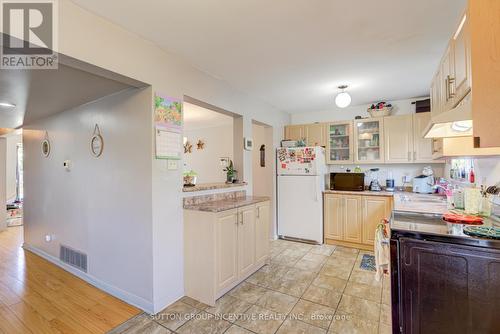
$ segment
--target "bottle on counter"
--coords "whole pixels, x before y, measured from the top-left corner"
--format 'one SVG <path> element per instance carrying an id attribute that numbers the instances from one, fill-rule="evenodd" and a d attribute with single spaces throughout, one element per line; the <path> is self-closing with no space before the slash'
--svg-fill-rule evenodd
<path id="1" fill-rule="evenodd" d="M 475 177 L 474 170 L 471 168 L 469 175 L 469 182 L 472 184 L 476 183 L 475 182 Z"/>

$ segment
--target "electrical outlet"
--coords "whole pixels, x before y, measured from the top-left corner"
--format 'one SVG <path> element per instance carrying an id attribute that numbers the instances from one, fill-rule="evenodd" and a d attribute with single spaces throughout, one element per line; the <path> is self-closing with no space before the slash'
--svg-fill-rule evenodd
<path id="1" fill-rule="evenodd" d="M 176 160 L 168 160 L 167 165 L 167 169 L 170 170 L 177 170 L 178 168 L 178 161 Z"/>

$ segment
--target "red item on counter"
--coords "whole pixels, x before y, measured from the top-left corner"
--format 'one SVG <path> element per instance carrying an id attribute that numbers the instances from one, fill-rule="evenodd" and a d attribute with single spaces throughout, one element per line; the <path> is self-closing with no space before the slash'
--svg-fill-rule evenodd
<path id="1" fill-rule="evenodd" d="M 443 216 L 443 220 L 449 223 L 458 224 L 477 225 L 481 225 L 483 224 L 483 220 L 481 217 L 466 215 L 451 213 L 445 213 Z"/>

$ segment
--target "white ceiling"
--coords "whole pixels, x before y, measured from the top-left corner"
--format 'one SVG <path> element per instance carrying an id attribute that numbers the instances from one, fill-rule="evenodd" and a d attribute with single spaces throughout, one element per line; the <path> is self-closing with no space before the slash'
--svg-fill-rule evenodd
<path id="1" fill-rule="evenodd" d="M 184 130 L 187 131 L 197 130 L 205 128 L 209 128 L 228 125 L 233 125 L 233 117 L 198 106 L 190 103 L 185 102 L 183 103 L 184 119 Z"/>
<path id="2" fill-rule="evenodd" d="M 229 0 L 108 0 L 73 0 L 78 4 L 154 42 L 164 48 L 184 58 L 198 68 L 253 96 L 291 113 L 332 108 L 337 85 L 349 84 L 354 106 L 379 100 L 392 100 L 428 95 L 432 75 L 465 6 L 466 0 Z"/>

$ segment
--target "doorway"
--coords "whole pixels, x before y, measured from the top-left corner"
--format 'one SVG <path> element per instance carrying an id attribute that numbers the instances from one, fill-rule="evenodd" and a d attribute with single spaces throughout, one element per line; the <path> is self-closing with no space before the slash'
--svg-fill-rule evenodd
<path id="1" fill-rule="evenodd" d="M 275 156 L 273 142 L 273 127 L 263 123 L 253 120 L 252 123 L 252 133 L 254 145 L 254 148 L 252 152 L 252 192 L 254 196 L 265 196 L 271 198 L 271 207 L 273 212 L 272 217 L 275 217 L 274 188 L 275 190 Z M 275 224 L 270 224 L 271 228 L 270 235 L 275 235 L 274 228 Z"/>
<path id="2" fill-rule="evenodd" d="M 23 155 L 22 130 L 17 130 L 4 136 L 5 142 L 5 190 L 5 203 L 1 203 L 6 207 L 6 227 L 20 226 L 23 225 L 23 174 Z"/>

